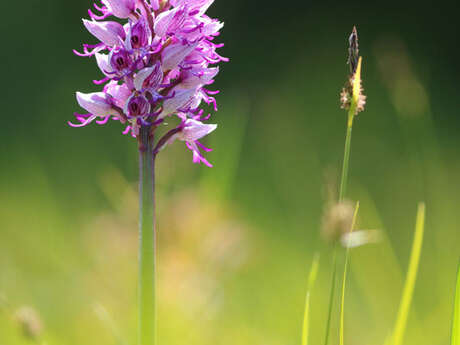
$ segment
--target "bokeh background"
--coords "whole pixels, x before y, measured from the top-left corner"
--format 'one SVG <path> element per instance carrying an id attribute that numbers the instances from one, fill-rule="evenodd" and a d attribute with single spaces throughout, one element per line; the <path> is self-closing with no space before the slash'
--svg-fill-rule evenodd
<path id="1" fill-rule="evenodd" d="M 190 152 L 179 142 L 159 155 L 157 171 L 160 250 L 159 277 L 159 336 L 162 344 L 213 345 L 262 345 L 299 344 L 308 271 L 315 252 L 321 252 L 319 277 L 312 296 L 312 344 L 323 342 L 331 271 L 331 246 L 320 238 L 321 222 L 329 191 L 335 189 L 343 152 L 346 115 L 339 107 L 339 92 L 347 77 L 347 39 L 353 25 L 358 26 L 364 85 L 368 99 L 366 110 L 355 121 L 348 198 L 361 201 L 359 229 L 381 229 L 381 242 L 353 250 L 346 304 L 346 342 L 351 345 L 382 344 L 394 322 L 411 247 L 417 202 L 424 200 L 427 206 L 426 234 L 405 344 L 438 345 L 448 344 L 456 268 L 460 252 L 460 146 L 458 12 L 452 2 L 431 3 L 398 1 L 370 2 L 216 0 L 209 13 L 227 23 L 221 39 L 226 45 L 222 54 L 231 58 L 218 78 L 220 111 L 212 118 L 220 128 L 206 140 L 215 150 L 208 156 L 215 168 L 192 165 Z M 31 344 L 22 333 L 18 320 L 36 313 L 42 326 L 40 344 L 134 344 L 136 340 L 137 204 L 137 142 L 121 135 L 120 123 L 76 129 L 65 124 L 78 109 L 73 92 L 98 90 L 90 81 L 100 75 L 94 62 L 73 56 L 71 50 L 93 39 L 80 23 L 91 1 L 28 0 L 24 3 L 1 2 L 2 61 L 0 153 L 0 345 Z M 337 319 L 333 319 L 333 334 L 337 334 Z"/>

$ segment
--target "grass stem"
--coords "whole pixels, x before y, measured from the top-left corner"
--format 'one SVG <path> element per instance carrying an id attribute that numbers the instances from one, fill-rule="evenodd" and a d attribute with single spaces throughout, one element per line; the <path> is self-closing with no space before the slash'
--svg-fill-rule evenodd
<path id="1" fill-rule="evenodd" d="M 454 309 L 452 321 L 451 340 L 451 345 L 460 345 L 460 264 L 459 264 L 457 273 L 456 286 L 454 306 Z"/>
<path id="2" fill-rule="evenodd" d="M 302 334 L 302 340 L 301 345 L 308 345 L 309 333 L 310 311 L 310 307 L 311 293 L 317 276 L 319 264 L 319 256 L 317 253 L 314 257 L 309 274 L 307 290 L 305 304 L 304 316 Z"/>
<path id="3" fill-rule="evenodd" d="M 343 275 L 342 284 L 341 298 L 340 313 L 340 318 L 339 341 L 339 345 L 344 345 L 344 316 L 345 296 L 345 292 L 347 277 L 349 263 L 350 251 L 350 245 L 347 245 L 345 257 L 344 271 Z M 358 213 L 359 209 L 359 200 L 356 205 L 350 230 L 350 234 L 354 230 L 356 223 Z"/>
<path id="4" fill-rule="evenodd" d="M 361 85 L 361 71 L 362 59 L 360 56 L 354 76 L 352 101 L 348 113 L 347 127 L 343 162 L 341 179 L 339 193 L 339 202 L 343 202 L 345 198 L 348 181 L 349 159 L 350 161 L 351 146 L 352 130 L 353 122 L 358 104 Z M 335 291 L 335 287 L 337 270 L 337 262 L 338 242 L 334 243 L 333 256 L 333 271 L 329 305 L 328 312 L 325 341 L 324 345 L 328 345 L 332 314 Z"/>
<path id="5" fill-rule="evenodd" d="M 334 245 L 333 254 L 333 269 L 331 287 L 329 301 L 328 316 L 326 326 L 326 331 L 325 340 L 324 344 L 327 345 L 329 340 L 330 328 L 332 316 L 333 304 L 335 293 L 336 278 L 337 272 L 337 258 L 338 246 L 337 241 Z"/>
<path id="6" fill-rule="evenodd" d="M 351 121 L 350 118 L 350 113 L 348 122 L 346 138 L 345 143 L 344 157 L 343 161 L 342 174 L 340 186 L 339 197 L 339 202 L 342 202 L 344 199 L 347 187 L 348 177 L 349 164 L 351 148 L 352 129 L 352 125 L 354 114 L 351 114 Z"/>

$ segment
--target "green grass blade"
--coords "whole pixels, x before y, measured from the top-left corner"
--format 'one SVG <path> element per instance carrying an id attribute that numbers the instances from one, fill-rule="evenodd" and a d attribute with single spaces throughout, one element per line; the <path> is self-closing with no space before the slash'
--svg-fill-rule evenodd
<path id="1" fill-rule="evenodd" d="M 460 263 L 459 265 L 457 275 L 456 290 L 455 295 L 454 310 L 452 323 L 451 340 L 451 345 L 460 345 Z"/>
<path id="2" fill-rule="evenodd" d="M 314 284 L 316 280 L 319 264 L 319 254 L 316 254 L 313 260 L 309 275 L 305 304 L 304 316 L 302 334 L 302 345 L 308 345 L 309 331 L 310 310 L 310 306 L 311 292 L 313 288 Z"/>
<path id="3" fill-rule="evenodd" d="M 425 216 L 425 203 L 419 203 L 416 221 L 415 233 L 408 270 L 402 296 L 394 331 L 392 339 L 392 345 L 401 345 L 403 340 L 404 335 L 406 328 L 408 316 L 413 295 L 422 247 L 424 230 Z"/>
<path id="4" fill-rule="evenodd" d="M 332 316 L 332 312 L 335 293 L 335 289 L 337 272 L 337 263 L 338 241 L 334 244 L 333 257 L 333 269 L 331 287 L 329 299 L 328 318 L 327 316 L 326 329 L 325 340 L 324 345 L 328 345 Z"/>
<path id="5" fill-rule="evenodd" d="M 117 345 L 126 345 L 128 344 L 123 338 L 119 332 L 119 331 L 113 319 L 105 307 L 102 304 L 96 303 L 93 308 L 95 313 L 98 318 L 112 335 L 115 339 Z"/>
<path id="6" fill-rule="evenodd" d="M 347 246 L 345 258 L 345 262 L 342 283 L 341 299 L 340 314 L 340 320 L 339 341 L 339 345 L 344 345 L 344 308 L 345 294 L 346 282 L 348 270 L 349 256 L 350 246 Z M 359 210 L 359 200 L 356 204 L 351 226 L 350 231 L 351 232 L 353 231 L 356 224 L 357 215 Z"/>

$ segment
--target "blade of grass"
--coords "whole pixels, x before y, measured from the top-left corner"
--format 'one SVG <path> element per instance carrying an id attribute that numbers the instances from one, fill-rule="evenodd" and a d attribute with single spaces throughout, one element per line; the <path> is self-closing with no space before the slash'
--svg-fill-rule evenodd
<path id="1" fill-rule="evenodd" d="M 332 313 L 334 299 L 335 293 L 336 278 L 337 272 L 337 258 L 338 246 L 337 241 L 334 246 L 333 255 L 333 268 L 332 277 L 331 288 L 330 292 L 329 301 L 328 316 L 326 326 L 325 345 L 328 345 L 330 326 L 331 325 Z"/>
<path id="2" fill-rule="evenodd" d="M 424 230 L 425 216 L 425 204 L 421 202 L 418 206 L 415 231 L 409 266 L 403 291 L 395 327 L 392 338 L 392 345 L 401 345 L 403 340 L 404 334 L 406 329 L 408 316 L 413 295 L 422 247 Z"/>
<path id="3" fill-rule="evenodd" d="M 316 280 L 319 264 L 319 254 L 316 254 L 313 259 L 312 264 L 309 275 L 307 289 L 305 304 L 304 316 L 302 334 L 302 345 L 308 345 L 309 331 L 310 310 L 310 306 L 311 292 L 313 288 L 314 284 Z"/>
<path id="4" fill-rule="evenodd" d="M 98 318 L 110 332 L 116 340 L 116 344 L 121 345 L 127 345 L 127 343 L 123 338 L 119 332 L 119 331 L 113 319 L 107 310 L 102 304 L 98 303 L 96 303 L 93 307 L 95 313 Z"/>
<path id="5" fill-rule="evenodd" d="M 455 295 L 454 310 L 452 323 L 451 340 L 451 345 L 460 345 L 460 263 L 459 265 L 457 275 L 456 290 Z"/>
<path id="6" fill-rule="evenodd" d="M 339 340 L 339 345 L 344 345 L 344 310 L 345 292 L 348 269 L 350 246 L 347 246 L 345 257 L 344 272 L 343 271 L 342 286 L 341 300 L 340 315 L 340 319 Z M 360 207 L 359 200 L 356 204 L 351 226 L 350 233 L 353 232 L 354 228 L 356 224 L 357 215 Z"/>

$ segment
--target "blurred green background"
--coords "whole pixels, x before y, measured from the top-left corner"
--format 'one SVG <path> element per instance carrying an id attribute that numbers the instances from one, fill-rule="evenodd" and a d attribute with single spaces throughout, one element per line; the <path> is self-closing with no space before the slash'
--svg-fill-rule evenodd
<path id="1" fill-rule="evenodd" d="M 353 250 L 346 304 L 346 344 L 382 344 L 394 322 L 411 247 L 417 202 L 424 200 L 427 205 L 426 234 L 405 344 L 429 345 L 448 344 L 456 268 L 459 257 L 460 153 L 458 12 L 454 3 L 390 2 L 342 2 L 217 0 L 209 14 L 225 21 L 223 55 L 231 57 L 231 62 L 223 65 L 215 86 L 223 91 L 218 97 L 220 111 L 212 118 L 220 127 L 205 142 L 215 149 L 208 156 L 215 168 L 193 165 L 190 152 L 179 142 L 159 155 L 157 171 L 160 250 L 159 284 L 161 344 L 214 345 L 246 344 L 257 345 L 299 344 L 308 271 L 314 252 L 321 252 L 320 273 L 312 297 L 312 345 L 323 342 L 331 271 L 331 247 L 319 237 L 328 187 L 335 188 L 342 158 L 346 115 L 339 107 L 339 93 L 347 78 L 347 38 L 354 24 L 358 27 L 364 86 L 368 99 L 366 110 L 355 120 L 348 198 L 360 201 L 359 229 L 381 229 L 382 241 Z M 73 92 L 99 90 L 90 81 L 100 76 L 94 61 L 76 57 L 70 50 L 93 40 L 80 23 L 91 1 L 30 0 L 22 4 L 2 1 L 2 74 L 1 99 L 3 120 L 0 129 L 0 345 L 30 344 L 20 331 L 18 317 L 31 308 L 40 316 L 43 332 L 40 338 L 48 344 L 135 344 L 136 339 L 137 229 L 137 152 L 136 141 L 122 135 L 120 123 L 76 129 L 65 124 L 78 109 Z M 337 320 L 334 316 L 332 343 L 336 343 Z"/>

